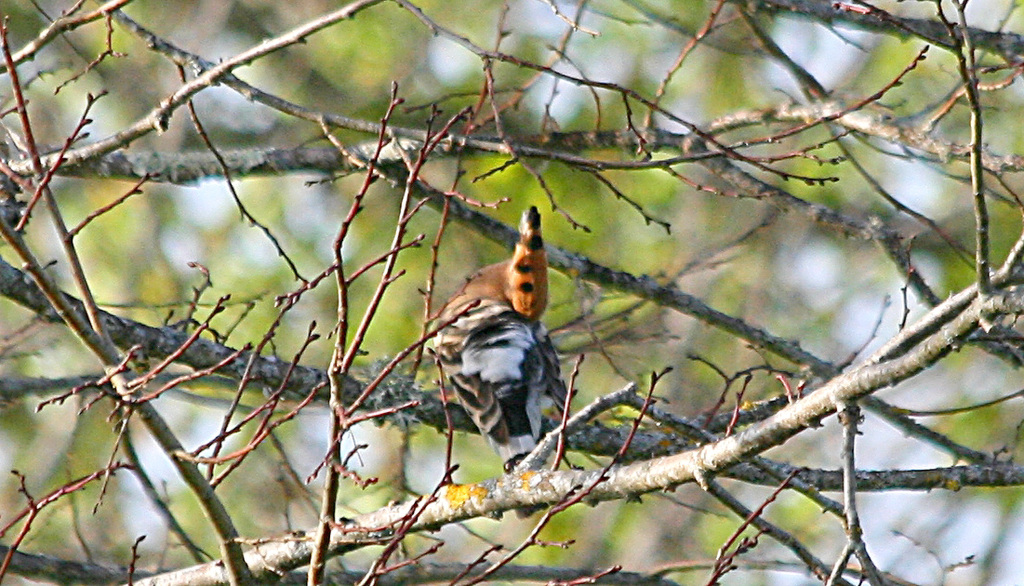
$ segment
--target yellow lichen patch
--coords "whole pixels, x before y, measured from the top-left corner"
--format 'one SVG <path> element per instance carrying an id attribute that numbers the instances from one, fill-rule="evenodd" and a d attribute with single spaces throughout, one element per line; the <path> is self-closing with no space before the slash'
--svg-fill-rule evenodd
<path id="1" fill-rule="evenodd" d="M 521 484 L 521 488 L 528 490 L 531 486 L 530 481 L 535 475 L 536 477 L 536 472 L 532 471 L 528 471 L 523 473 L 520 477 Z"/>
<path id="2" fill-rule="evenodd" d="M 446 487 L 445 494 L 445 498 L 453 508 L 459 508 L 470 499 L 474 498 L 478 500 L 482 500 L 488 496 L 488 491 L 478 484 L 473 484 L 463 485 L 453 484 Z"/>

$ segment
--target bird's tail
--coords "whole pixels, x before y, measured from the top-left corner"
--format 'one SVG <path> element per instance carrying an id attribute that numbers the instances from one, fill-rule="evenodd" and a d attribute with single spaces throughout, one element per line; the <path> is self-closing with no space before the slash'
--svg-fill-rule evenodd
<path id="1" fill-rule="evenodd" d="M 520 237 L 509 265 L 509 283 L 508 296 L 515 310 L 529 319 L 538 319 L 543 313 L 547 305 L 548 287 L 547 279 L 548 265 L 541 229 L 540 214 L 534 205 L 522 215 L 519 229 Z"/>

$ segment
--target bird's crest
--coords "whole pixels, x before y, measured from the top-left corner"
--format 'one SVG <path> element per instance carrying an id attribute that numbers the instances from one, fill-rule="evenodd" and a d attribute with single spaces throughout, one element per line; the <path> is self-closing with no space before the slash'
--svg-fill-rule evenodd
<path id="1" fill-rule="evenodd" d="M 506 295 L 515 310 L 529 319 L 534 320 L 539 319 L 547 306 L 547 280 L 548 264 L 541 229 L 540 214 L 535 206 L 531 206 L 522 216 L 519 228 L 519 239 L 508 267 L 506 291 Z"/>

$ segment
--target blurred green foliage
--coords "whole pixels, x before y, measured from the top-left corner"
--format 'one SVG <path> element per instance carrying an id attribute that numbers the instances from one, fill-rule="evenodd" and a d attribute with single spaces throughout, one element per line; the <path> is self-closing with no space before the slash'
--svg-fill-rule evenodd
<path id="1" fill-rule="evenodd" d="M 660 169 L 601 171 L 603 177 L 643 209 L 638 211 L 591 174 L 562 163 L 530 158 L 506 167 L 508 155 L 466 153 L 433 156 L 422 172 L 432 185 L 491 205 L 485 213 L 511 226 L 529 204 L 543 209 L 546 241 L 608 267 L 674 284 L 716 309 L 799 343 L 824 359 L 840 364 L 878 345 L 901 327 L 906 279 L 878 246 L 764 201 L 735 197 L 729 186 L 694 163 L 671 167 L 689 183 Z M 304 352 L 302 363 L 325 369 L 335 344 L 337 293 L 334 277 L 325 279 L 282 317 L 278 298 L 302 286 L 263 229 L 243 218 L 225 180 L 211 179 L 187 186 L 155 183 L 91 222 L 74 240 L 93 293 L 103 308 L 149 325 L 178 324 L 205 279 L 193 261 L 210 272 L 193 319 L 204 320 L 219 297 L 231 297 L 210 326 L 233 347 L 259 343 L 280 316 L 266 353 L 291 361 L 314 321 L 320 338 Z M 377 122 L 387 109 L 393 82 L 403 100 L 390 123 L 424 129 L 433 103 L 443 111 L 434 124 L 481 102 L 479 134 L 496 135 L 490 102 L 480 98 L 485 62 L 394 3 L 383 3 L 237 71 L 239 78 L 309 109 Z M 802 378 L 799 368 L 679 312 L 563 274 L 554 274 L 548 323 L 559 346 L 588 354 L 580 373 L 578 406 L 635 380 L 644 389 L 651 372 L 674 367 L 657 389 L 662 408 L 696 417 L 729 391 L 721 411 L 732 410 L 743 377 L 728 386 L 723 378 L 756 367 L 745 401 L 778 396 L 782 386 L 768 367 Z M 896 199 L 933 220 L 942 233 L 896 209 L 850 163 L 823 128 L 744 151 L 753 156 L 797 155 L 767 165 L 795 176 L 790 181 L 745 162 L 736 165 L 799 198 L 856 218 L 873 218 L 899 229 L 919 268 L 940 298 L 973 282 L 971 251 L 974 227 L 965 163 L 921 155 L 909 147 L 860 136 L 843 142 L 868 174 Z M 479 45 L 574 77 L 618 84 L 650 99 L 715 2 L 588 2 L 582 29 L 572 34 L 548 4 L 523 0 L 504 3 L 417 3 L 432 20 Z M 113 23 L 113 55 L 90 67 L 107 45 L 102 19 L 61 36 L 22 66 L 37 141 L 59 146 L 81 117 L 87 93 L 108 92 L 96 105 L 85 142 L 113 134 L 144 116 L 181 84 L 175 66 Z M 554 518 L 541 537 L 576 545 L 531 549 L 523 563 L 603 567 L 626 560 L 627 569 L 642 571 L 682 560 L 711 558 L 740 521 L 692 486 L 669 495 L 572 509 Z M 192 563 L 126 469 L 49 508 L 35 523 L 25 550 L 127 566 L 134 538 L 143 534 L 141 566 L 173 567 Z M 119 417 L 87 393 L 34 412 L 40 396 L 7 402 L 0 412 L 0 465 L 24 473 L 35 498 L 117 460 Z M 731 5 L 707 37 L 686 57 L 660 101 L 664 109 L 702 128 L 723 116 L 804 101 L 791 76 L 758 47 Z M 315 406 L 275 431 L 280 447 L 264 444 L 219 489 L 247 538 L 312 527 L 321 474 L 311 478 L 326 451 L 326 416 Z M 314 172 L 232 179 L 239 202 L 273 237 L 304 279 L 312 279 L 333 263 L 332 242 L 365 178 L 362 172 L 335 178 Z M 640 103 L 604 89 L 591 90 L 528 67 L 490 61 L 505 136 L 542 144 L 548 131 L 625 131 L 648 114 Z M 174 3 L 132 1 L 126 12 L 162 38 L 215 63 L 337 7 L 337 2 L 195 1 Z M 832 96 L 851 104 L 891 84 L 924 43 L 765 13 L 754 18 L 799 64 L 834 81 Z M 427 493 L 442 479 L 444 436 L 432 430 L 363 424 L 347 441 L 369 444 L 352 463 L 361 476 L 380 478 L 366 489 L 345 485 L 345 510 L 365 512 L 405 496 L 404 486 Z M 359 371 L 406 348 L 423 334 L 424 298 L 441 214 L 426 207 L 409 222 L 409 237 L 423 234 L 423 245 L 400 253 L 397 268 L 404 273 L 387 290 L 358 362 Z M 194 100 L 200 120 L 218 149 L 326 147 L 322 129 L 213 87 Z M 98 364 L 63 327 L 34 325 L 34 316 L 10 303 L 0 303 L 0 376 L 13 380 L 101 373 Z M 935 49 L 872 109 L 907 122 L 920 121 L 960 84 L 951 55 Z M 351 273 L 389 250 L 402 188 L 379 180 L 368 190 L 342 249 L 345 271 Z M 1004 374 L 966 395 L 958 386 L 981 352 L 967 350 L 938 366 L 924 382 L 901 385 L 900 398 L 929 397 L 931 409 L 984 401 L 1013 390 L 1015 380 L 1004 363 L 985 363 Z M 434 278 L 433 312 L 475 268 L 506 258 L 506 248 L 462 224 L 446 225 Z M 156 402 L 190 448 L 218 434 L 230 393 L 199 383 Z M 1021 410 L 1013 403 L 935 420 L 934 428 L 975 449 L 1018 451 Z M 133 425 L 128 428 L 159 492 L 205 552 L 217 551 L 206 522 L 161 453 Z M 131 190 L 129 180 L 68 176 L 52 184 L 64 218 L 72 226 Z M 1019 82 L 1010 90 L 985 93 L 986 143 L 1003 154 L 1021 152 Z M 1008 173 L 991 208 L 994 258 L 999 262 L 1020 233 L 1019 177 Z M 71 2 L 6 2 L 12 47 L 21 48 Z M 184 109 L 176 111 L 166 132 L 142 136 L 128 150 L 176 153 L 205 148 Z M 808 542 L 842 542 L 842 532 L 817 526 L 818 510 L 799 498 L 784 498 L 770 510 Z M 77 295 L 47 213 L 38 210 L 25 236 L 67 291 Z M 458 435 L 454 445 L 460 483 L 496 475 L 500 466 L 479 437 Z M 382 275 L 378 265 L 349 288 L 352 327 L 361 320 Z M 515 547 L 528 523 L 472 521 L 472 533 Z M 969 113 L 957 105 L 935 126 L 935 136 L 965 143 Z M 806 447 L 773 451 L 772 458 L 800 457 L 807 466 L 835 467 L 836 451 Z M 25 505 L 16 476 L 0 480 L 0 525 Z M 1021 490 L 960 493 L 957 499 L 1018 510 Z M 487 548 L 486 541 L 459 534 L 438 558 L 465 561 Z M 722 136 L 725 144 L 767 136 L 791 124 L 755 125 Z M 575 153 L 601 160 L 640 161 L 644 157 L 607 146 Z M 437 373 L 427 359 L 416 379 L 432 394 Z M 334 133 L 346 145 L 376 138 L 342 128 Z M 755 507 L 765 489 L 733 487 Z M 888 518 L 882 504 L 865 515 L 882 526 Z M 755 572 L 738 574 L 765 583 L 791 583 Z M 925 310 L 912 293 L 905 308 L 913 317 Z M 246 433 L 229 439 L 225 452 L 245 446 Z M 658 113 L 655 122 L 678 132 L 680 126 Z M 680 573 L 680 583 L 703 583 L 698 574 Z M 890 455 L 863 454 L 865 468 Z M 17 266 L 12 250 L 4 245 L 0 257 Z M 915 535 L 924 550 L 934 544 L 929 535 Z M 983 82 L 1003 79 L 1003 71 L 985 73 Z M 955 550 L 944 561 L 979 552 Z M 431 540 L 416 538 L 410 556 Z M 4 123 L 20 134 L 13 114 Z M 822 184 L 799 178 L 839 178 Z M 932 466 L 949 461 L 929 453 Z"/>

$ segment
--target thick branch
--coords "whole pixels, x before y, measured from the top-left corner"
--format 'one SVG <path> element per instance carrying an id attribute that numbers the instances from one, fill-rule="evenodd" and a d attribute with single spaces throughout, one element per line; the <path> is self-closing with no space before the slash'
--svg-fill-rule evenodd
<path id="1" fill-rule="evenodd" d="M 843 7 L 851 4 L 861 8 L 866 5 L 853 2 L 848 3 L 823 0 L 759 0 L 752 3 L 742 2 L 743 6 L 753 10 L 776 13 L 788 13 L 812 18 L 828 25 L 839 23 L 856 28 L 892 35 L 901 38 L 916 37 L 947 49 L 953 49 L 954 45 L 945 26 L 936 20 L 900 17 L 876 8 L 868 10 L 848 10 Z M 970 27 L 967 32 L 977 48 L 1014 60 L 1024 52 L 1024 35 L 1006 32 L 996 32 Z"/>

